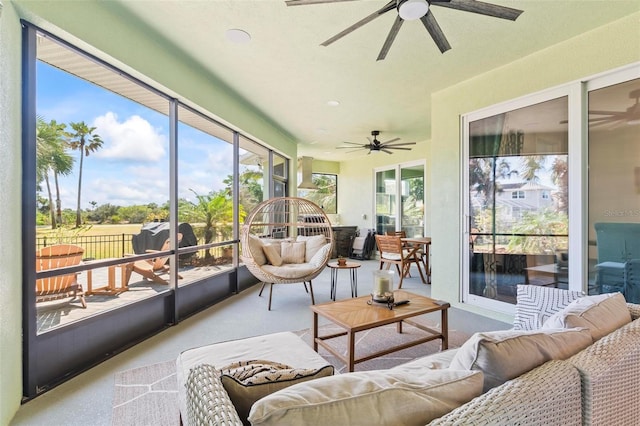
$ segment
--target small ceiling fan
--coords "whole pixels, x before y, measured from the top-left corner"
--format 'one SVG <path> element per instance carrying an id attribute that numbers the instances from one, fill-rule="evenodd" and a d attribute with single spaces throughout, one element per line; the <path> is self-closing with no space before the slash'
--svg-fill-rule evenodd
<path id="1" fill-rule="evenodd" d="M 352 25 L 336 35 L 321 43 L 322 46 L 327 46 L 382 15 L 396 8 L 398 14 L 378 56 L 376 60 L 384 60 L 404 21 L 420 20 L 433 39 L 439 50 L 443 53 L 452 48 L 449 43 L 431 11 L 431 6 L 437 6 L 515 21 L 523 11 L 521 10 L 474 0 L 391 0 L 381 8 Z M 285 5 L 290 6 L 343 2 L 355 0 L 287 0 Z"/>
<path id="2" fill-rule="evenodd" d="M 351 149 L 353 150 L 346 153 L 355 152 L 361 149 L 369 150 L 367 154 L 371 154 L 371 152 L 384 152 L 390 154 L 394 154 L 389 150 L 411 150 L 411 148 L 406 148 L 405 146 L 417 144 L 415 142 L 393 143 L 400 140 L 400 138 L 395 138 L 385 142 L 381 142 L 376 138 L 381 132 L 377 130 L 373 130 L 371 134 L 374 138 L 367 137 L 369 144 L 361 144 L 350 142 L 342 142 L 344 143 L 359 146 L 355 150 L 353 146 L 347 146 L 337 147 L 337 149 Z"/>

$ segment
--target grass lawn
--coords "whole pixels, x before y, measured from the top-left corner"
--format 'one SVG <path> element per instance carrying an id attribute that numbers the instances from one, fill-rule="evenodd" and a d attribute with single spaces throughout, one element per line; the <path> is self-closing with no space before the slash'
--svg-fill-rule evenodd
<path id="1" fill-rule="evenodd" d="M 138 234 L 143 224 L 95 224 L 86 226 L 80 230 L 71 228 L 69 229 L 66 228 L 54 230 L 49 226 L 40 226 L 36 228 L 36 234 L 38 237 L 43 236 L 53 236 L 60 235 L 64 236 L 77 235 L 87 236 L 106 235 L 129 234 Z"/>

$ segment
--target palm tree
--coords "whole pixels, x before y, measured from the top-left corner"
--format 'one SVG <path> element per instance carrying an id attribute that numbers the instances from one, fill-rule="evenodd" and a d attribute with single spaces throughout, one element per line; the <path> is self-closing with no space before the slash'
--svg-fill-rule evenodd
<path id="1" fill-rule="evenodd" d="M 96 127 L 89 127 L 83 122 L 72 123 L 69 124 L 75 133 L 70 135 L 69 145 L 72 149 L 80 151 L 79 177 L 78 180 L 77 204 L 76 217 L 76 228 L 81 227 L 81 190 L 83 166 L 83 162 L 84 156 L 89 156 L 90 153 L 96 151 L 102 147 L 103 142 L 99 135 L 93 133 L 96 129 Z"/>
<path id="2" fill-rule="evenodd" d="M 521 157 L 521 170 L 519 171 L 520 175 L 525 181 L 530 182 L 538 183 L 540 179 L 538 175 L 538 171 L 543 171 L 546 160 L 547 157 L 542 155 L 532 155 Z"/>
<path id="3" fill-rule="evenodd" d="M 67 133 L 65 132 L 66 124 L 58 124 L 54 119 L 47 123 L 41 117 L 37 117 L 37 132 L 36 136 L 37 152 L 37 178 L 39 182 L 44 180 L 47 188 L 48 194 L 52 228 L 54 229 L 62 222 L 61 213 L 61 205 L 60 190 L 58 180 L 59 174 L 66 175 L 72 173 L 74 161 L 73 157 L 66 152 L 65 145 Z M 54 211 L 54 205 L 51 192 L 49 175 L 52 171 L 54 179 L 56 193 L 55 214 Z"/>
<path id="4" fill-rule="evenodd" d="M 188 221 L 195 222 L 204 222 L 204 244 L 208 244 L 212 242 L 217 231 L 217 227 L 221 224 L 225 227 L 231 227 L 233 222 L 233 202 L 227 191 L 211 192 L 206 195 L 200 195 L 191 189 L 191 191 L 196 195 L 197 203 L 188 202 L 188 204 L 181 207 L 181 217 Z M 211 258 L 211 254 L 209 249 L 205 249 L 205 259 Z M 244 220 L 244 211 L 240 205 L 240 221 Z"/>

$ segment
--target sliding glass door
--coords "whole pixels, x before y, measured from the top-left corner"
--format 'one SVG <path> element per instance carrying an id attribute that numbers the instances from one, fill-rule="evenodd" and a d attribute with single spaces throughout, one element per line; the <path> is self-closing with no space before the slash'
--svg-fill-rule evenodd
<path id="1" fill-rule="evenodd" d="M 640 303 L 640 96 L 640 78 L 617 82 L 604 77 L 589 84 L 588 101 L 589 120 L 588 125 L 588 181 L 589 185 L 588 200 L 588 237 L 587 246 L 588 258 L 587 269 L 589 294 L 621 291 L 629 303 Z"/>
<path id="2" fill-rule="evenodd" d="M 516 300 L 516 285 L 525 283 L 568 288 L 568 270 L 567 266 L 569 227 L 568 204 L 568 96 L 561 96 L 537 103 L 468 121 L 468 157 L 466 177 L 467 187 L 466 213 L 468 230 L 468 260 L 467 265 L 468 293 L 473 300 L 480 298 L 514 304 Z"/>
<path id="3" fill-rule="evenodd" d="M 463 300 L 468 303 L 512 313 L 518 283 L 578 290 L 590 294 L 621 292 L 629 302 L 640 302 L 640 168 L 637 160 L 640 147 L 640 68 L 636 65 L 482 110 L 463 117 L 464 184 L 463 285 Z"/>
<path id="4" fill-rule="evenodd" d="M 398 231 L 405 231 L 406 235 L 412 237 L 425 236 L 425 197 L 424 193 L 425 171 L 424 162 L 417 163 L 403 164 L 375 171 L 375 197 L 376 233 L 381 234 Z"/>

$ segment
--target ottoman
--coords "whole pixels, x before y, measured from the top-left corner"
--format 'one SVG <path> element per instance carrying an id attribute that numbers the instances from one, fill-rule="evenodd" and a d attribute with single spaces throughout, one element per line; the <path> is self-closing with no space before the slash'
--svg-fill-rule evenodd
<path id="1" fill-rule="evenodd" d="M 282 380 L 267 383 L 251 385 L 243 384 L 234 379 L 222 380 L 223 385 L 241 419 L 246 425 L 249 411 L 254 402 L 263 397 L 280 389 L 305 381 L 321 377 L 333 375 L 335 369 L 298 336 L 290 332 L 277 333 L 230 341 L 222 342 L 186 350 L 179 355 L 176 361 L 180 415 L 185 424 L 187 417 L 187 401 L 185 386 L 191 369 L 201 364 L 208 364 L 220 369 L 244 361 L 260 360 L 283 364 L 294 369 L 304 369 L 305 373 L 292 378 L 287 376 Z"/>

